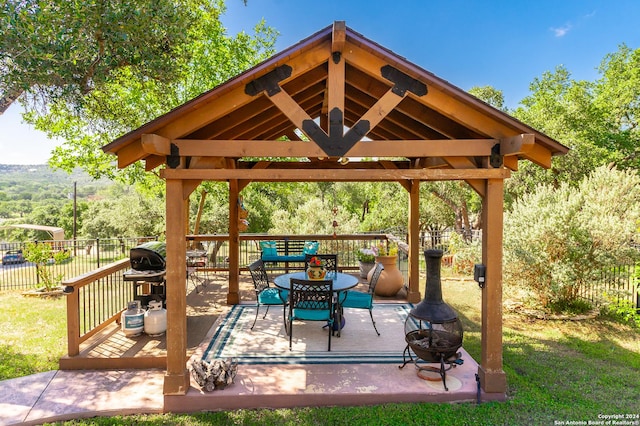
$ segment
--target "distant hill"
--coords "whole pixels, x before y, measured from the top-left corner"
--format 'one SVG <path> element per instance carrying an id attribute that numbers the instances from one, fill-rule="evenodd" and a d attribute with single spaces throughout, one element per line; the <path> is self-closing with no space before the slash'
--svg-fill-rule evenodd
<path id="1" fill-rule="evenodd" d="M 68 199 L 73 193 L 74 181 L 77 185 L 77 196 L 81 198 L 95 194 L 97 190 L 113 184 L 107 179 L 96 180 L 80 169 L 75 170 L 70 174 L 60 170 L 53 170 L 47 165 L 16 165 L 0 164 L 0 206 L 4 202 L 23 200 L 35 201 Z"/>
<path id="2" fill-rule="evenodd" d="M 76 169 L 70 174 L 60 170 L 53 170 L 47 165 L 40 164 L 38 165 L 20 165 L 0 164 L 0 183 L 9 179 L 29 181 L 44 181 L 54 183 L 71 183 L 76 182 L 79 184 L 96 184 L 98 183 L 107 184 L 111 182 L 107 180 L 96 180 L 80 169 Z"/>

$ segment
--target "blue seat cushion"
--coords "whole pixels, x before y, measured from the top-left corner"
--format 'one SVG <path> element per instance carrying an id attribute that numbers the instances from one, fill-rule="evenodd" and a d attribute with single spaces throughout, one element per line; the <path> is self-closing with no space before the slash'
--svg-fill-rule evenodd
<path id="1" fill-rule="evenodd" d="M 358 308 L 367 309 L 371 308 L 373 300 L 370 294 L 357 291 L 347 291 L 345 299 L 341 301 L 341 306 L 349 308 Z"/>
<path id="2" fill-rule="evenodd" d="M 296 320 L 322 321 L 329 321 L 331 316 L 329 310 L 317 310 L 297 309 L 293 309 L 293 319 Z"/>
<path id="3" fill-rule="evenodd" d="M 288 297 L 288 290 L 281 290 L 274 288 L 267 288 L 259 293 L 258 298 L 258 302 L 263 305 L 280 305 L 284 303 L 283 301 L 286 301 Z"/>

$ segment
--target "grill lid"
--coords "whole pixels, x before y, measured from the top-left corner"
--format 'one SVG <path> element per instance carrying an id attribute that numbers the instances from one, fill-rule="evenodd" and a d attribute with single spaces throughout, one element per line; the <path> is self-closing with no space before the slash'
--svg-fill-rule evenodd
<path id="1" fill-rule="evenodd" d="M 131 249 L 130 252 L 130 260 L 132 269 L 139 271 L 154 270 L 164 270 L 166 266 L 165 256 L 166 258 L 166 243 L 162 242 L 154 241 L 145 243 Z"/>
<path id="2" fill-rule="evenodd" d="M 442 250 L 429 249 L 424 251 L 427 269 L 427 274 L 425 294 L 424 300 L 419 303 L 410 311 L 410 315 L 418 319 L 432 322 L 433 323 L 441 323 L 455 321 L 458 317 L 456 311 L 443 301 L 440 275 L 441 259 L 443 254 Z"/>

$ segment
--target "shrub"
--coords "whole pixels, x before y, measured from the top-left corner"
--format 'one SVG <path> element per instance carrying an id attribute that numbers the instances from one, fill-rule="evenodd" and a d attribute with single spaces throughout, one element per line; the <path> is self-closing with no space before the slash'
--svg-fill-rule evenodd
<path id="1" fill-rule="evenodd" d="M 460 233 L 454 232 L 451 236 L 449 243 L 449 251 L 454 255 L 453 266 L 454 272 L 467 275 L 473 274 L 474 265 L 481 262 L 482 250 L 480 240 L 475 240 L 471 242 L 467 242 Z"/>
<path id="2" fill-rule="evenodd" d="M 26 243 L 24 250 L 24 255 L 25 259 L 36 264 L 36 271 L 40 284 L 44 287 L 44 291 L 51 291 L 55 289 L 59 286 L 64 275 L 63 273 L 58 273 L 54 270 L 53 265 L 61 263 L 70 257 L 69 252 L 65 250 L 54 251 L 50 243 L 35 243 Z"/>
<path id="3" fill-rule="evenodd" d="M 640 220 L 640 179 L 635 172 L 612 170 L 603 167 L 595 170 L 575 188 L 565 184 L 557 189 L 546 186 L 514 203 L 512 211 L 505 215 L 504 240 L 505 265 L 504 270 L 506 286 L 518 286 L 531 292 L 544 308 L 573 305 L 584 287 L 594 282 L 602 269 L 631 262 L 639 254 L 630 244 L 637 232 L 637 227 Z"/>

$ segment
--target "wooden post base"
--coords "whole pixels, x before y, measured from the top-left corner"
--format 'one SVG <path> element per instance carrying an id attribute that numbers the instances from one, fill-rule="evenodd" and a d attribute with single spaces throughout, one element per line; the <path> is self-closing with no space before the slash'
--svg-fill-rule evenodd
<path id="1" fill-rule="evenodd" d="M 186 368 L 182 374 L 171 374 L 173 375 L 166 374 L 164 378 L 163 395 L 186 395 L 187 392 L 190 386 L 190 379 L 189 372 Z"/>
<path id="2" fill-rule="evenodd" d="M 507 387 L 506 375 L 504 371 L 500 370 L 496 371 L 490 371 L 484 370 L 482 366 L 478 366 L 478 375 L 480 379 L 481 386 L 483 391 L 487 393 L 506 393 Z"/>

